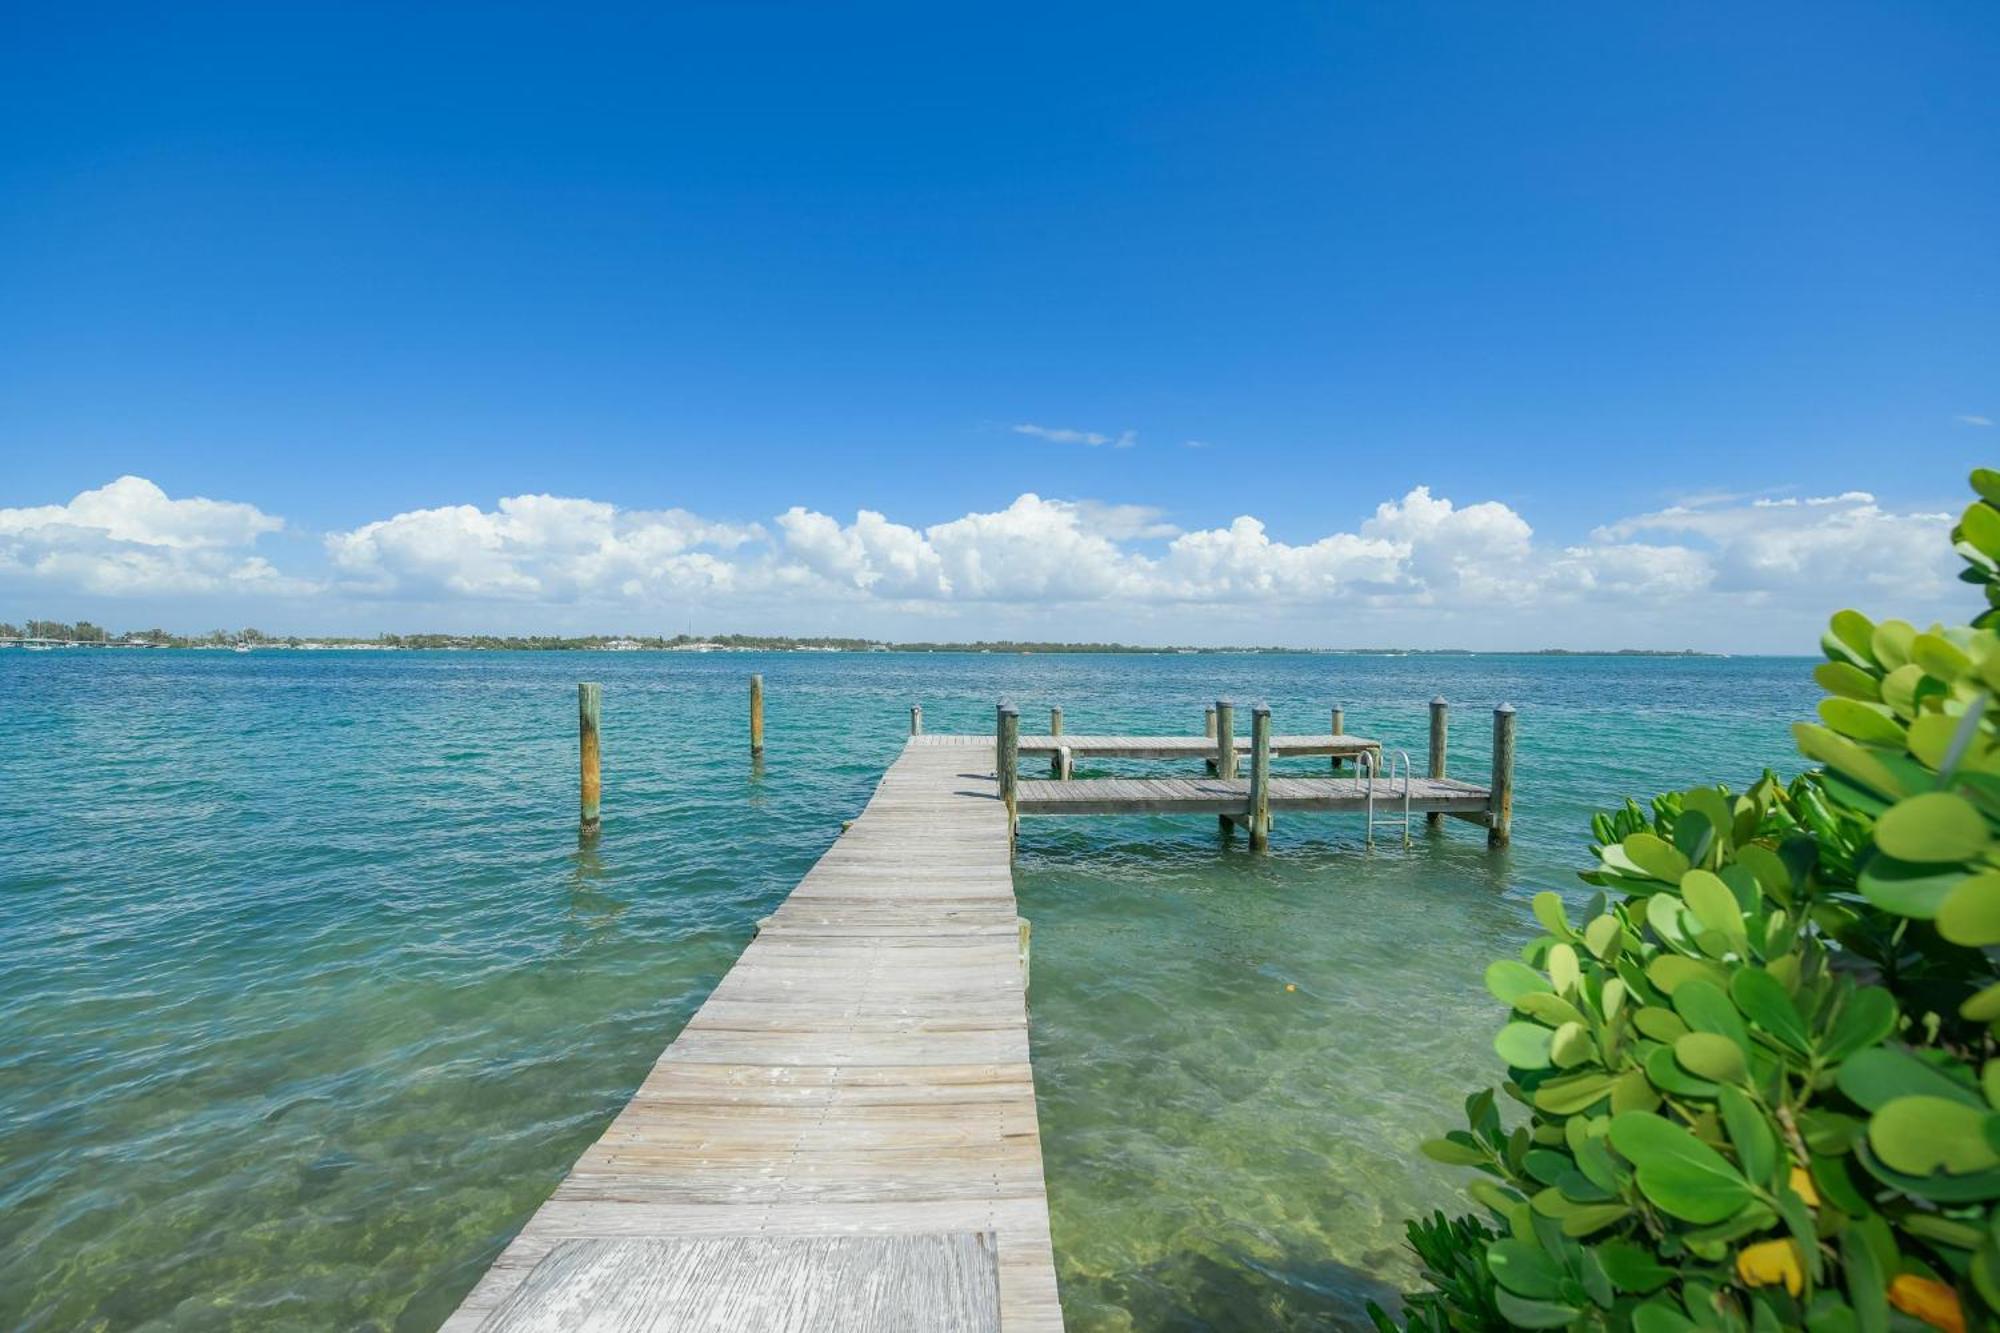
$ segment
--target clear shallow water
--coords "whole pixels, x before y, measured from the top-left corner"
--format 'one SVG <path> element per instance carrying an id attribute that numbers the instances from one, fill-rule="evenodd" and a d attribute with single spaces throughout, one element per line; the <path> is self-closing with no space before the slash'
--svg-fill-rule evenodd
<path id="1" fill-rule="evenodd" d="M 1359 1327 L 1362 1301 L 1411 1278 L 1399 1241 L 1405 1216 L 1458 1202 L 1458 1177 L 1414 1151 L 1492 1071 L 1483 964 L 1525 938 L 1526 896 L 1547 886 L 1577 893 L 1589 812 L 1624 795 L 1790 767 L 1787 724 L 1812 708 L 1804 659 L 1400 658 L 0 652 L 0 1327 L 432 1329 L 603 1126 L 771 909 L 866 799 L 921 700 L 929 730 L 987 730 L 997 696 L 1035 711 L 1060 702 L 1072 731 L 1196 730 L 1205 700 L 1270 701 L 1279 730 L 1319 730 L 1338 701 L 1350 728 L 1423 754 L 1426 699 L 1453 699 L 1452 772 L 1484 777 L 1495 700 L 1521 708 L 1515 847 L 1491 856 L 1471 825 L 1366 852 L 1353 819 L 1285 817 L 1266 859 L 1221 843 L 1207 820 L 1026 820 L 1015 880 L 1034 929 L 1032 1031 L 1060 1281 L 1073 1329 Z M 587 855 L 575 845 L 574 681 L 604 681 L 605 835 Z M 769 758 L 757 772 L 745 756 L 745 676 L 766 673 Z"/>

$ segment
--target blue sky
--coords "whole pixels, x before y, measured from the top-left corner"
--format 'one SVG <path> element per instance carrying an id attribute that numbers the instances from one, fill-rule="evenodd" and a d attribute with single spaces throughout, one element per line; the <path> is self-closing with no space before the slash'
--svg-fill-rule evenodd
<path id="1" fill-rule="evenodd" d="M 1657 636 L 1634 602 L 1676 597 L 1705 609 L 1698 647 L 1783 648 L 1846 599 L 1913 614 L 1956 606 L 1935 515 L 1959 507 L 1964 471 L 1995 456 L 2000 405 L 2000 11 L 1988 4 L 1510 5 L 1397 3 L 1249 6 L 476 6 L 10 7 L 0 22 L 0 612 L 287 627 L 732 628 L 1185 637 L 1191 607 L 1226 638 L 1528 646 Z M 501 500 L 537 495 L 599 505 L 511 518 Z M 72 504 L 130 475 L 152 491 Z M 259 516 L 214 528 L 200 498 Z M 1832 506 L 1759 504 L 1860 494 Z"/>

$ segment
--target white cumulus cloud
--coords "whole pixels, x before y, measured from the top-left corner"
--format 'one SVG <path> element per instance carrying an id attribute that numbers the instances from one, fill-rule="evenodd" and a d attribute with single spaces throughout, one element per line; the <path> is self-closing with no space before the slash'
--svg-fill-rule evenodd
<path id="1" fill-rule="evenodd" d="M 174 499 L 152 481 L 129 474 L 60 504 L 0 509 L 0 579 L 113 596 L 159 593 L 251 592 L 282 593 L 305 591 L 311 585 L 282 576 L 265 558 L 247 552 L 260 536 L 283 529 L 283 521 L 249 504 L 196 497 Z"/>
<path id="2" fill-rule="evenodd" d="M 410 511 L 326 537 L 327 552 L 344 589 L 351 593 L 563 602 L 603 595 L 635 597 L 691 590 L 727 591 L 739 572 L 725 554 L 762 535 L 760 528 L 707 521 L 683 510 L 623 511 L 604 501 L 524 494 L 502 499 L 493 511 L 462 505 Z"/>
<path id="3" fill-rule="evenodd" d="M 1599 524 L 1581 543 L 1548 543 L 1514 507 L 1493 499 L 1460 500 L 1419 484 L 1356 515 L 1359 522 L 1284 533 L 1254 513 L 1185 529 L 1155 506 L 1021 494 L 1005 505 L 918 524 L 867 508 L 844 520 L 799 504 L 765 524 L 715 519 L 681 509 L 631 510 L 603 500 L 535 494 L 405 511 L 323 536 L 324 569 L 284 569 L 253 548 L 285 524 L 250 503 L 170 496 L 145 478 L 125 477 L 62 504 L 0 509 L 0 585 L 129 597 L 295 597 L 297 629 L 334 628 L 322 613 L 373 628 L 387 603 L 407 603 L 410 626 L 460 608 L 459 622 L 508 631 L 556 621 L 595 628 L 630 613 L 738 617 L 746 629 L 829 629 L 828 615 L 857 632 L 895 635 L 901 616 L 953 619 L 968 637 L 1019 627 L 1066 637 L 1117 637 L 1474 646 L 1609 645 L 1810 648 L 1827 613 L 1843 604 L 1918 619 L 1967 615 L 1944 513 L 1892 509 L 1863 491 L 1801 498 L 1715 494 Z"/>

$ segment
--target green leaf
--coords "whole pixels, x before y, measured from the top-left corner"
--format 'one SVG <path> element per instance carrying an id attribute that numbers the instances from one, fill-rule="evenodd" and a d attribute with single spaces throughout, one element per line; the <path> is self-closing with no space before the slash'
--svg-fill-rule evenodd
<path id="1" fill-rule="evenodd" d="M 1676 884 L 1689 867 L 1689 861 L 1678 850 L 1653 833 L 1641 831 L 1633 833 L 1622 840 L 1621 846 L 1630 861 L 1649 875 L 1670 884 Z"/>
<path id="2" fill-rule="evenodd" d="M 1693 1031 L 1712 1033 L 1728 1037 L 1747 1053 L 1750 1048 L 1749 1038 L 1740 1015 L 1730 1000 L 1714 982 L 1704 978 L 1689 981 L 1678 987 L 1672 995 L 1674 1008 Z"/>
<path id="3" fill-rule="evenodd" d="M 1496 1053 L 1511 1067 L 1526 1070 L 1548 1068 L 1551 1062 L 1552 1031 L 1537 1024 L 1512 1022 L 1503 1026 L 1493 1042 Z"/>
<path id="4" fill-rule="evenodd" d="M 1817 710 L 1823 722 L 1838 735 L 1860 743 L 1902 747 L 1903 731 L 1894 718 L 1881 706 L 1836 696 L 1822 699 Z"/>
<path id="5" fill-rule="evenodd" d="M 1718 1096 L 1718 1106 L 1731 1143 L 1737 1152 L 1739 1167 L 1752 1182 L 1769 1183 L 1775 1175 L 1779 1164 L 1777 1138 L 1767 1117 L 1745 1094 L 1733 1087 L 1721 1087 Z"/>
<path id="6" fill-rule="evenodd" d="M 1926 632 L 1917 635 L 1911 645 L 1912 660 L 1931 676 L 1949 685 L 1955 683 L 1970 671 L 1971 663 L 1966 654 L 1939 634 Z M 1995 519 L 1995 531 L 2000 533 L 2000 514 L 1981 505 L 1975 507 Z"/>
<path id="7" fill-rule="evenodd" d="M 1810 1035 L 1804 1020 L 1783 983 L 1766 971 L 1746 966 L 1735 973 L 1730 981 L 1730 997 L 1738 1009 L 1757 1027 L 1795 1051 L 1808 1054 L 1811 1048 Z"/>
<path id="8" fill-rule="evenodd" d="M 1977 857 L 1986 849 L 1991 837 L 1984 817 L 1967 800 L 1950 792 L 1931 792 L 1908 797 L 1898 802 L 1878 820 L 1874 833 L 1876 846 L 1899 860 L 1915 862 L 1962 862 Z"/>
<path id="9" fill-rule="evenodd" d="M 1547 971 L 1556 993 L 1565 994 L 1577 984 L 1581 976 L 1580 964 L 1575 949 L 1568 943 L 1558 943 L 1549 949 L 1545 962 Z"/>
<path id="10" fill-rule="evenodd" d="M 1537 1109 L 1556 1115 L 1572 1115 L 1585 1110 L 1602 1099 L 1612 1091 L 1615 1080 L 1611 1075 L 1597 1072 L 1588 1072 L 1544 1081 L 1534 1092 L 1532 1100 Z"/>
<path id="11" fill-rule="evenodd" d="M 1584 941 L 1591 954 L 1601 960 L 1610 960 L 1621 942 L 1623 929 L 1618 919 L 1609 913 L 1598 917 L 1589 923 L 1584 932 Z"/>
<path id="12" fill-rule="evenodd" d="M 1864 787 L 1892 799 L 1903 795 L 1904 787 L 1875 753 L 1865 750 L 1825 728 L 1804 723 L 1794 724 L 1793 733 L 1799 750 L 1809 758 L 1838 772 Z"/>
<path id="13" fill-rule="evenodd" d="M 1695 1076 L 1682 1068 L 1675 1058 L 1675 1052 L 1671 1047 L 1661 1046 L 1648 1052 L 1643 1059 L 1643 1067 L 1648 1080 L 1662 1092 L 1672 1096 L 1699 1098 L 1713 1097 L 1718 1092 L 1719 1084 Z"/>
<path id="14" fill-rule="evenodd" d="M 1870 1111 L 1879 1111 L 1898 1098 L 1917 1096 L 1954 1100 L 1979 1113 L 1987 1108 L 1981 1091 L 1955 1080 L 1937 1068 L 1906 1051 L 1892 1047 L 1877 1047 L 1859 1052 L 1841 1064 L 1837 1077 L 1838 1088 L 1852 1101 Z"/>
<path id="15" fill-rule="evenodd" d="M 1426 1139 L 1420 1146 L 1420 1151 L 1430 1159 L 1447 1165 L 1468 1166 L 1480 1165 L 1488 1161 L 1488 1154 L 1480 1148 L 1448 1138 Z"/>
<path id="16" fill-rule="evenodd" d="M 1631 1316 L 1634 1333 L 1690 1333 L 1698 1327 L 1679 1308 L 1663 1296 L 1640 1305 L 1634 1309 Z"/>
<path id="17" fill-rule="evenodd" d="M 1509 1323 L 1518 1328 L 1531 1329 L 1562 1328 L 1582 1315 L 1583 1311 L 1575 1306 L 1519 1298 L 1503 1288 L 1493 1292 L 1496 1306 Z"/>
<path id="18" fill-rule="evenodd" d="M 1519 961 L 1502 959 L 1494 962 L 1487 967 L 1484 976 L 1485 986 L 1495 998 L 1508 1005 L 1514 1005 L 1522 995 L 1539 992 L 1549 992 L 1551 988 L 1546 978 L 1536 970 Z"/>
<path id="19" fill-rule="evenodd" d="M 1580 1022 L 1569 1022 L 1556 1029 L 1550 1045 L 1550 1058 L 1557 1067 L 1568 1069 L 1595 1058 L 1596 1048 L 1586 1028 Z"/>
<path id="20" fill-rule="evenodd" d="M 1708 929 L 1721 932 L 1733 941 L 1742 941 L 1746 936 L 1741 910 L 1735 895 L 1721 878 L 1707 870 L 1690 870 L 1682 879 L 1680 887 L 1682 897 L 1701 924 Z"/>
<path id="21" fill-rule="evenodd" d="M 1889 1313 L 1886 1294 L 1889 1279 L 1861 1227 L 1851 1225 L 1840 1235 L 1841 1257 L 1846 1274 L 1848 1295 L 1859 1333 L 1888 1333 Z"/>
<path id="22" fill-rule="evenodd" d="M 1879 852 L 1866 860 L 1857 878 L 1857 885 L 1863 896 L 1876 906 L 1898 915 L 1925 920 L 1933 918 L 1954 889 L 1967 876 L 1959 863 L 1912 863 Z"/>
<path id="23" fill-rule="evenodd" d="M 1794 885 L 1781 859 L 1775 852 L 1764 846 L 1752 844 L 1739 848 L 1736 854 L 1738 863 L 1751 871 L 1764 893 L 1782 903 L 1791 902 Z"/>
<path id="24" fill-rule="evenodd" d="M 1657 1116 L 1632 1111 L 1612 1117 L 1610 1135 L 1614 1147 L 1634 1165 L 1640 1190 L 1661 1210 L 1682 1220 L 1699 1224 L 1717 1223 L 1735 1215 L 1755 1199 L 1750 1185 L 1727 1160 L 1688 1131 Z"/>
<path id="25" fill-rule="evenodd" d="M 1629 1241 L 1614 1238 L 1594 1248 L 1595 1252 L 1611 1281 L 1619 1290 L 1635 1294 L 1645 1294 L 1656 1290 L 1677 1275 L 1677 1271 L 1660 1264 L 1651 1250 Z"/>
<path id="26" fill-rule="evenodd" d="M 1728 1037 L 1711 1033 L 1693 1032 L 1677 1040 L 1673 1047 L 1674 1057 L 1682 1067 L 1698 1077 L 1720 1083 L 1740 1083 L 1747 1080 L 1748 1070 L 1744 1049 Z"/>
<path id="27" fill-rule="evenodd" d="M 1829 630 L 1834 639 L 1848 650 L 1848 654 L 1865 666 L 1873 663 L 1873 648 L 1874 624 L 1864 614 L 1851 609 L 1836 612 L 1830 619 Z"/>
<path id="28" fill-rule="evenodd" d="M 1688 1027 L 1672 1010 L 1658 1006 L 1647 1006 L 1635 1011 L 1633 1022 L 1642 1035 L 1664 1043 L 1670 1044 L 1689 1031 Z"/>
<path id="29" fill-rule="evenodd" d="M 2000 471 L 1984 468 L 1974 468 L 1970 474 L 1969 483 L 1974 492 L 1990 503 L 2000 505 Z"/>
<path id="30" fill-rule="evenodd" d="M 1647 964 L 1644 975 L 1652 984 L 1670 998 L 1682 987 L 1698 980 L 1713 986 L 1716 980 L 1727 976 L 1721 969 L 1711 964 L 1672 954 L 1662 954 Z"/>
<path id="31" fill-rule="evenodd" d="M 1574 938 L 1574 932 L 1569 926 L 1561 897 L 1553 891 L 1545 890 L 1535 895 L 1531 901 L 1531 911 L 1544 928 L 1559 940 L 1569 940 Z"/>
<path id="32" fill-rule="evenodd" d="M 1829 694 L 1869 702 L 1880 702 L 1880 690 L 1876 677 L 1848 662 L 1836 661 L 1821 664 L 1814 669 L 1814 678 Z"/>
<path id="33" fill-rule="evenodd" d="M 1959 1010 L 1961 1016 L 1971 1021 L 1990 1023 L 2000 1020 L 2000 982 L 1986 987 L 1962 1003 Z"/>
<path id="34" fill-rule="evenodd" d="M 1961 880 L 1950 892 L 1938 909 L 1936 919 L 1938 932 L 1951 942 L 1972 947 L 2000 944 L 2000 871 L 1988 870 Z"/>
<path id="35" fill-rule="evenodd" d="M 1920 1177 L 1941 1169 L 1956 1176 L 2000 1166 L 2000 1157 L 1986 1140 L 1984 1128 L 1989 1112 L 1952 1098 L 1916 1095 L 1895 1098 L 1879 1109 L 1869 1122 L 1869 1144 L 1881 1161 L 1891 1169 Z"/>
<path id="36" fill-rule="evenodd" d="M 1964 511 L 1957 526 L 1960 538 L 1987 556 L 2000 559 L 2000 512 L 1984 503 L 1975 502 Z"/>
<path id="37" fill-rule="evenodd" d="M 1574 1004 L 1552 993 L 1533 993 L 1523 995 L 1516 1002 L 1516 1011 L 1534 1018 L 1551 1027 L 1559 1027 L 1566 1023 L 1579 1023 L 1584 1021 L 1584 1015 Z"/>
<path id="38" fill-rule="evenodd" d="M 1898 1016 L 1896 1004 L 1888 991 L 1879 987 L 1864 987 L 1849 995 L 1833 1025 L 1819 1045 L 1819 1054 L 1829 1063 L 1839 1062 L 1856 1052 L 1880 1042 L 1894 1030 Z"/>
<path id="39" fill-rule="evenodd" d="M 1889 671 L 1908 663 L 1910 656 L 1910 646 L 1916 635 L 1915 626 L 1895 618 L 1878 623 L 1871 638 L 1871 651 L 1877 663 Z"/>
<path id="40" fill-rule="evenodd" d="M 1488 1269 L 1501 1287 L 1519 1296 L 1537 1299 L 1556 1297 L 1564 1277 L 1563 1267 L 1556 1258 L 1532 1242 L 1515 1239 L 1501 1239 L 1490 1244 L 1485 1252 Z"/>

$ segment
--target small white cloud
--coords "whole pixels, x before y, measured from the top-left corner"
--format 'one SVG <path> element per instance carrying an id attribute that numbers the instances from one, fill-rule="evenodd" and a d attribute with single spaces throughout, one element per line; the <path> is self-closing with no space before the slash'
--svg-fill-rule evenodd
<path id="1" fill-rule="evenodd" d="M 307 590 L 312 585 L 283 577 L 263 558 L 242 553 L 262 535 L 281 530 L 284 521 L 249 504 L 196 497 L 173 499 L 151 480 L 127 474 L 100 488 L 81 492 L 66 504 L 0 509 L 0 578 L 24 579 L 95 594 L 114 595 L 260 590 L 277 593 Z"/>
<path id="2" fill-rule="evenodd" d="M 1958 414 L 1953 418 L 1957 423 L 1980 428 L 1991 428 L 1994 424 L 1993 419 L 1984 415 L 1972 414 Z"/>
<path id="3" fill-rule="evenodd" d="M 524 495 L 502 498 L 493 512 L 466 505 L 411 511 L 326 536 L 326 549 L 346 591 L 367 594 L 565 602 L 632 588 L 648 593 L 727 590 L 734 584 L 737 566 L 719 556 L 763 535 L 761 528 L 711 522 L 683 510 L 623 511 L 606 502 L 546 495 Z"/>
<path id="4" fill-rule="evenodd" d="M 1210 443 L 1208 441 L 1196 439 L 1183 440 L 1183 447 L 1190 449 L 1204 449 L 1210 447 Z"/>
<path id="5" fill-rule="evenodd" d="M 1114 435 L 1071 428 L 1052 428 L 1030 423 L 1022 423 L 1012 427 L 1013 432 L 1057 443 L 1080 444 L 1094 447 L 1107 445 L 1114 448 L 1131 448 L 1137 443 L 1137 432 L 1129 429 Z"/>

